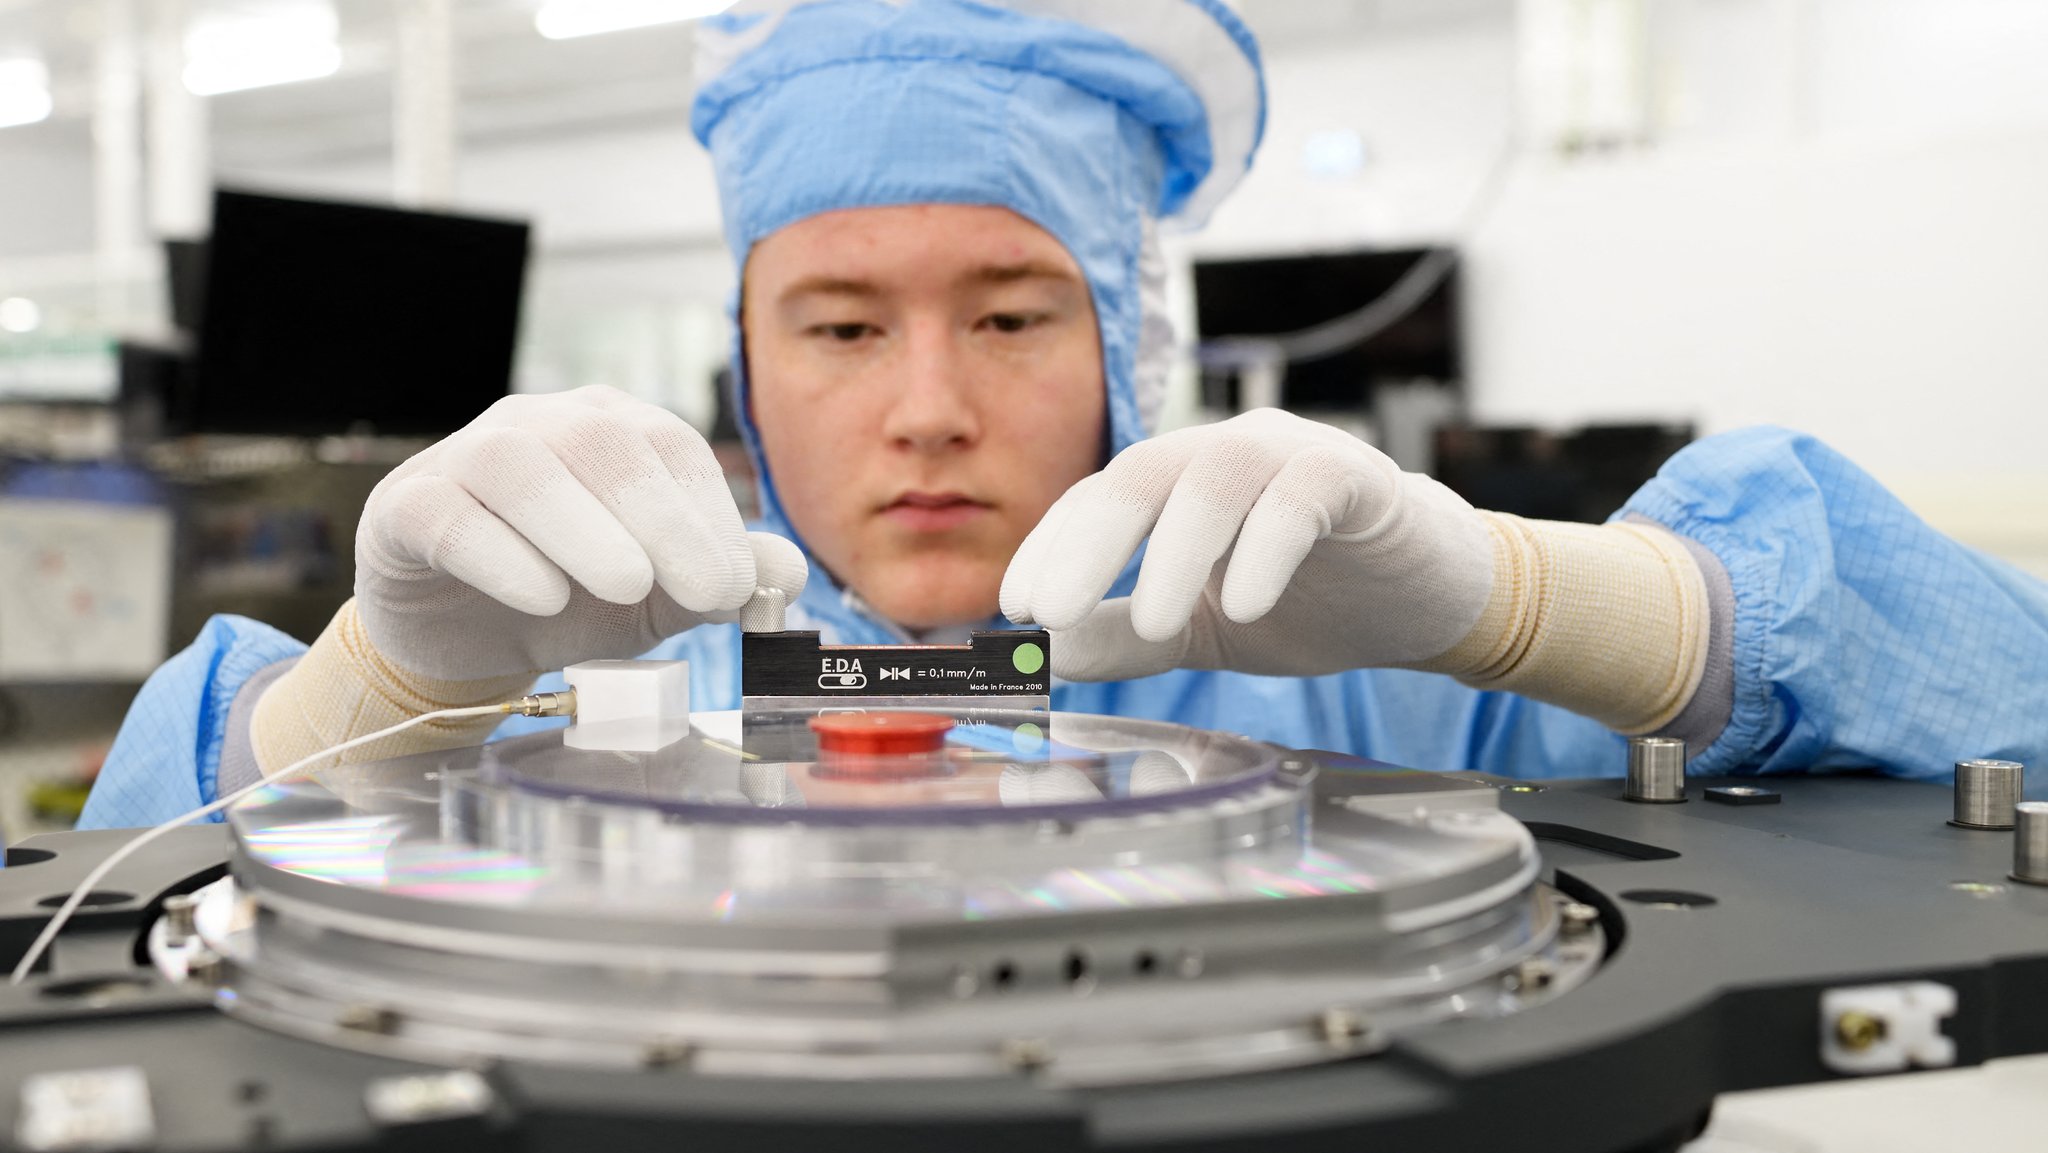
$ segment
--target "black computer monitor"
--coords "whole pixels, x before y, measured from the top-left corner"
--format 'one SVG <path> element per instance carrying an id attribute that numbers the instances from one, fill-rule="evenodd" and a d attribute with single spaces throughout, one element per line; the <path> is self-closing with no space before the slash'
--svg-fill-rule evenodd
<path id="1" fill-rule="evenodd" d="M 196 334 L 201 326 L 206 286 L 206 241 L 194 239 L 167 239 L 163 243 L 165 253 L 169 311 L 173 328 L 182 333 Z"/>
<path id="2" fill-rule="evenodd" d="M 1352 313 L 1379 299 L 1432 249 L 1403 249 L 1237 260 L 1200 261 L 1193 266 L 1198 329 L 1202 340 L 1292 333 Z M 1330 357 L 1286 365 L 1281 402 L 1292 409 L 1354 410 L 1369 404 L 1375 383 L 1424 379 L 1455 384 L 1462 376 L 1456 266 L 1407 314 L 1363 343 Z M 1236 407 L 1235 380 L 1229 374 L 1205 376 L 1205 402 L 1216 407 Z"/>
<path id="3" fill-rule="evenodd" d="M 205 288 L 188 426 L 193 432 L 316 435 L 363 431 L 395 435 L 436 435 L 455 430 L 509 390 L 529 232 L 525 223 L 222 190 L 215 197 L 213 230 L 205 250 Z"/>

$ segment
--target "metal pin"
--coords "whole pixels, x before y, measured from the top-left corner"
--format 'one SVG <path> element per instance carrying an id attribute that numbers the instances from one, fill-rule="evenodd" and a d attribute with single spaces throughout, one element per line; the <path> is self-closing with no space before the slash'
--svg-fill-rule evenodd
<path id="1" fill-rule="evenodd" d="M 2016 819 L 2012 879 L 2032 885 L 2048 885 L 2048 802 L 2030 801 L 2015 805 Z"/>
<path id="2" fill-rule="evenodd" d="M 218 986 L 224 982 L 227 972 L 227 964 L 223 957 L 201 947 L 187 956 L 185 970 L 187 979 L 203 985 Z"/>
<path id="3" fill-rule="evenodd" d="M 1973 759 L 1955 762 L 1954 816 L 1949 823 L 1956 827 L 1993 830 L 2014 828 L 2014 807 L 2021 798 L 2024 782 L 2024 767 L 2020 762 L 1986 759 Z"/>
<path id="4" fill-rule="evenodd" d="M 1043 1068 L 1053 1061 L 1053 1052 L 1049 1043 L 1042 1038 L 1015 1038 L 1003 1041 L 999 1048 L 1000 1059 L 1010 1068 L 1020 1071 L 1029 1071 Z"/>
<path id="5" fill-rule="evenodd" d="M 403 1019 L 400 1013 L 391 1008 L 365 1003 L 357 1003 L 343 1006 L 336 1016 L 336 1024 L 345 1030 L 378 1035 L 391 1035 L 397 1033 L 402 1025 Z"/>
<path id="6" fill-rule="evenodd" d="M 1347 1006 L 1333 1006 L 1324 1011 L 1317 1022 L 1317 1026 L 1325 1042 L 1333 1048 L 1341 1050 L 1351 1050 L 1369 1032 L 1365 1019 L 1357 1010 Z"/>
<path id="7" fill-rule="evenodd" d="M 679 1065 L 689 1061 L 695 1056 L 696 1046 L 688 1040 L 671 1037 L 661 1037 L 650 1040 L 641 1047 L 640 1058 L 642 1066 L 648 1068 L 663 1068 Z"/>
<path id="8" fill-rule="evenodd" d="M 1645 803 L 1678 803 L 1686 800 L 1684 778 L 1686 747 L 1682 740 L 1662 737 L 1634 737 L 1629 740 L 1626 778 L 1623 792 L 1624 800 Z"/>
<path id="9" fill-rule="evenodd" d="M 164 898 L 161 907 L 165 923 L 164 943 L 171 946 L 181 946 L 187 943 L 196 932 L 196 910 L 198 898 L 190 894 L 175 894 Z"/>
<path id="10" fill-rule="evenodd" d="M 1565 937 L 1575 937 L 1583 935 L 1599 924 L 1600 912 L 1596 907 L 1580 902 L 1570 901 L 1562 904 L 1559 909 L 1561 931 Z"/>
<path id="11" fill-rule="evenodd" d="M 1510 991 L 1527 994 L 1547 989 L 1552 983 L 1556 974 L 1554 966 L 1548 961 L 1539 957 L 1532 957 L 1523 961 L 1508 975 L 1506 983 Z"/>

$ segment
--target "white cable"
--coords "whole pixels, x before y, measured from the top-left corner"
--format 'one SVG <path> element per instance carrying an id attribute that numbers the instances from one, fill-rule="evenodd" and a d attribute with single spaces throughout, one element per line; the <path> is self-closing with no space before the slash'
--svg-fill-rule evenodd
<path id="1" fill-rule="evenodd" d="M 108 856 L 82 880 L 36 938 L 12 972 L 9 984 L 20 985 L 88 894 L 120 863 L 170 830 L 218 812 L 274 780 L 320 760 L 433 720 L 522 712 L 522 700 L 499 704 L 438 710 L 419 715 L 385 728 L 341 743 L 287 765 L 215 801 L 146 830 Z"/>
<path id="2" fill-rule="evenodd" d="M 1295 332 L 1262 336 L 1221 336 L 1200 342 L 1196 351 L 1201 364 L 1213 368 L 1251 367 L 1269 364 L 1299 364 L 1323 359 L 1364 344 L 1411 313 L 1441 284 L 1497 207 L 1519 155 L 1519 136 L 1510 133 L 1489 167 L 1466 210 L 1452 244 L 1431 249 L 1382 294 L 1355 311 Z"/>

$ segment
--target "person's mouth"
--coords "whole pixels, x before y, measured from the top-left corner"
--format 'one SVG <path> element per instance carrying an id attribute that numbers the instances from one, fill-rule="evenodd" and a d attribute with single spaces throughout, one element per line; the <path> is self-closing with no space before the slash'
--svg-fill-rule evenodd
<path id="1" fill-rule="evenodd" d="M 897 526 L 914 532 L 933 533 L 950 531 L 964 526 L 990 511 L 991 505 L 957 492 L 910 491 L 901 495 L 881 509 L 882 515 Z"/>

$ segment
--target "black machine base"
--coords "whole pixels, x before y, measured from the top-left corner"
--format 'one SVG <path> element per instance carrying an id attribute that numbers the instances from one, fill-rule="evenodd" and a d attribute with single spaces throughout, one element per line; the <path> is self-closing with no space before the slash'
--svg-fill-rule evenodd
<path id="1" fill-rule="evenodd" d="M 1585 986 L 1536 1009 L 1501 1019 L 1462 1021 L 1399 1038 L 1386 1052 L 1291 1072 L 1119 1089 L 1049 1089 L 1026 1070 L 1002 1079 L 876 1084 L 753 1080 L 693 1075 L 686 1057 L 626 1074 L 505 1061 L 476 1070 L 489 1092 L 472 1106 L 397 1118 L 365 1106 L 373 1083 L 437 1069 L 269 1033 L 217 1012 L 209 992 L 166 982 L 145 962 L 142 938 L 166 896 L 198 888 L 226 871 L 229 843 L 218 825 L 179 830 L 113 871 L 29 982 L 0 991 L 0 1135 L 16 1133 L 24 1080 L 39 1073 L 135 1066 L 148 1080 L 156 1147 L 165 1150 L 457 1149 L 754 1152 L 765 1149 L 983 1150 L 1032 1149 L 1262 1150 L 1283 1139 L 1291 1151 L 1671 1150 L 1699 1131 L 1717 1093 L 1839 1078 L 1822 1057 L 1824 991 L 1876 983 L 1932 980 L 1954 991 L 1957 1009 L 1942 1023 L 1960 1065 L 2048 1051 L 2048 890 L 2009 882 L 2011 836 L 1949 827 L 1949 790 L 1867 776 L 1770 779 L 1781 804 L 1640 805 L 1621 801 L 1619 781 L 1499 782 L 1503 807 L 1535 832 L 1556 885 L 1599 911 L 1613 949 Z M 87 832 L 34 837 L 11 849 L 0 879 L 0 960 L 11 967 L 69 888 L 131 833 Z M 1754 780 L 1692 781 L 1692 787 L 1758 784 Z"/>

